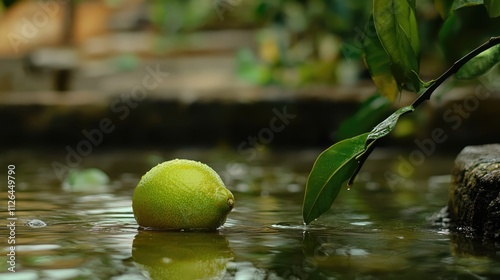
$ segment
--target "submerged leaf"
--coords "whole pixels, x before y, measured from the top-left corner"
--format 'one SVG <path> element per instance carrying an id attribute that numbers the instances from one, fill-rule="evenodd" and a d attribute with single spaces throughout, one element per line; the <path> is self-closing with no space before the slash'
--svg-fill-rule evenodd
<path id="1" fill-rule="evenodd" d="M 336 198 L 342 186 L 351 176 L 353 172 L 357 169 L 358 162 L 355 158 L 365 150 L 365 142 L 368 136 L 368 132 L 354 137 L 338 142 L 327 149 L 317 158 L 309 175 L 307 182 L 302 210 L 304 223 L 308 224 L 325 212 L 329 209 Z"/>
<path id="2" fill-rule="evenodd" d="M 473 58 L 460 68 L 455 75 L 456 78 L 461 79 L 473 79 L 478 77 L 484 74 L 494 66 L 500 62 L 500 45 L 497 45 L 479 54 Z"/>

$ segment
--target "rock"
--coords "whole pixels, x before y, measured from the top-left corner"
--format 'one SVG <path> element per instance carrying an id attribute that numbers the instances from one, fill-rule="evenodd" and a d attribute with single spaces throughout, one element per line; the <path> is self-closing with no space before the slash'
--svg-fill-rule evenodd
<path id="1" fill-rule="evenodd" d="M 456 158 L 451 187 L 450 188 L 450 198 L 448 206 L 449 215 L 454 226 L 468 235 L 481 238 L 485 240 L 500 240 L 500 144 L 489 144 L 491 145 L 473 146 L 465 147 Z"/>

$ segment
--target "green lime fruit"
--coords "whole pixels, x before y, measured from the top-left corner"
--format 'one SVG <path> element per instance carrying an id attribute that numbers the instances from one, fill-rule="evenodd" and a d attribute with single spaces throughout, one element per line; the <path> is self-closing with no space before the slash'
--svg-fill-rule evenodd
<path id="1" fill-rule="evenodd" d="M 143 228 L 165 230 L 213 230 L 223 225 L 227 216 L 234 206 L 234 196 L 225 186 L 220 177 L 212 168 L 200 162 L 182 159 L 176 159 L 161 163 L 154 167 L 142 177 L 133 194 L 132 205 L 134 216 L 138 224 Z"/>
<path id="2" fill-rule="evenodd" d="M 197 279 L 223 279 L 226 272 L 227 263 L 234 259 L 234 255 L 230 247 L 227 239 L 222 235 L 216 232 L 168 232 L 148 231 L 140 230 L 134 239 L 132 246 L 132 257 L 137 266 L 148 279 L 160 280 L 165 279 L 180 279 L 184 280 Z"/>

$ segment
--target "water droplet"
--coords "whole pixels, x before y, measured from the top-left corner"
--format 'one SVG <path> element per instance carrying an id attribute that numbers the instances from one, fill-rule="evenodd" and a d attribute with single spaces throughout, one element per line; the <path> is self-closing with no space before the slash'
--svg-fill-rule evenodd
<path id="1" fill-rule="evenodd" d="M 25 224 L 28 226 L 32 228 L 39 228 L 47 226 L 48 225 L 44 222 L 40 220 L 36 219 L 29 221 Z"/>

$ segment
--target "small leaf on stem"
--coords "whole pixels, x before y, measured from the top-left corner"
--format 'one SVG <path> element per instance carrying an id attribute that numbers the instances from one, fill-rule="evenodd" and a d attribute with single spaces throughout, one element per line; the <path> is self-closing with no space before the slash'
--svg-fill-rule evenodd
<path id="1" fill-rule="evenodd" d="M 473 58 L 465 64 L 459 69 L 455 75 L 456 78 L 461 79 L 473 79 L 478 77 L 484 74 L 495 65 L 500 62 L 500 45 L 497 45 L 484 51 L 479 54 Z"/>
<path id="2" fill-rule="evenodd" d="M 396 125 L 398 120 L 400 116 L 404 114 L 414 110 L 415 109 L 411 106 L 406 106 L 399 109 L 383 121 L 376 126 L 369 134 L 367 138 L 367 146 L 372 138 L 374 140 L 381 138 L 385 136 L 393 130 Z"/>

